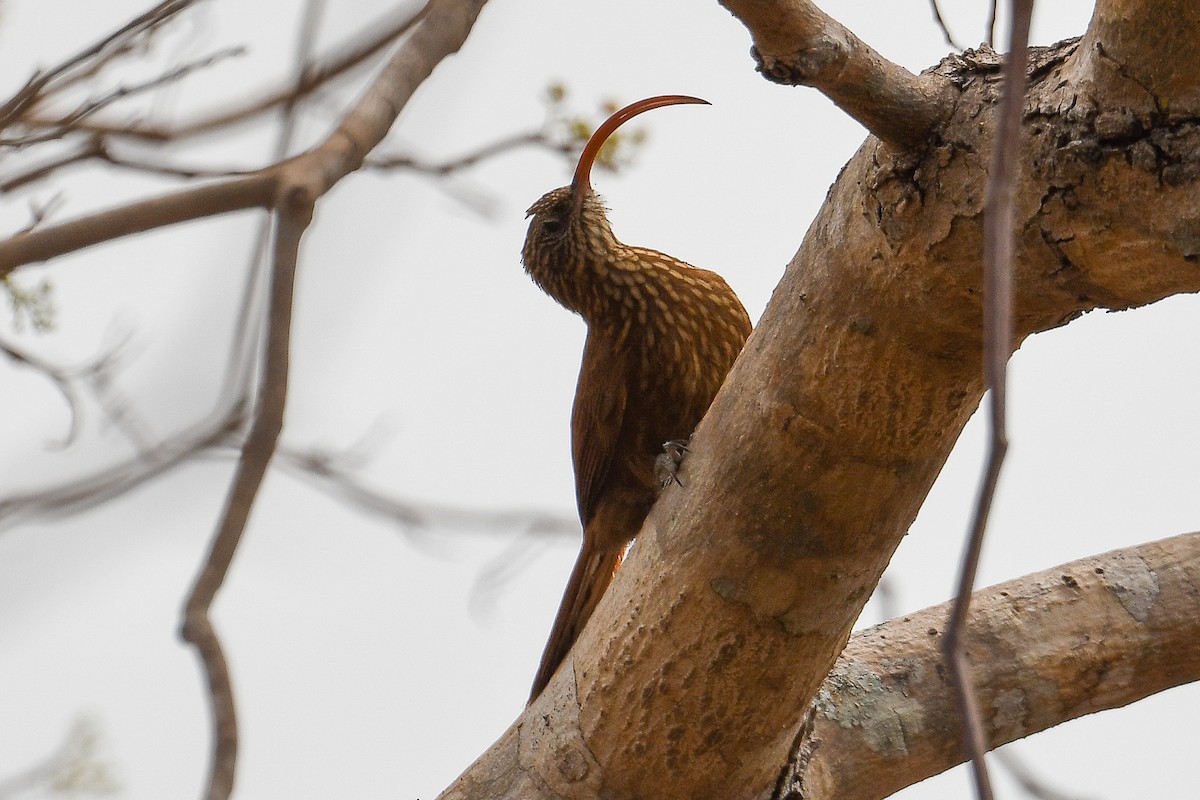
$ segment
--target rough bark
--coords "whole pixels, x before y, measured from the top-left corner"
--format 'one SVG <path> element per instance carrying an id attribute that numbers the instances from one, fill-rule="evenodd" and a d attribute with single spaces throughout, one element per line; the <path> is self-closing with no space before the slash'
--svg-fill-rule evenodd
<path id="1" fill-rule="evenodd" d="M 442 796 L 449 798 L 501 797 L 732 798 L 770 795 L 806 709 L 849 637 L 850 629 L 981 397 L 981 301 L 982 205 L 994 132 L 1000 59 L 986 50 L 950 58 L 935 71 L 954 91 L 952 113 L 917 147 L 902 149 L 869 138 L 836 181 L 738 363 L 696 434 L 679 486 L 667 490 L 649 517 L 631 555 L 556 679 L 504 736 Z M 1087 37 L 1033 54 L 1016 207 L 1016 343 L 1096 308 L 1129 308 L 1200 288 L 1200 117 L 1196 110 L 1198 15 L 1180 10 L 1177 24 L 1163 25 L 1153 3 L 1101 2 Z M 1099 53 L 1149 53 L 1148 46 L 1179 54 L 1187 63 L 1164 73 L 1148 58 L 1134 64 L 1136 81 Z M 1071 612 L 1085 618 L 1094 608 L 1082 602 Z M 1142 92 L 1132 104 L 1131 80 Z"/>
<path id="2" fill-rule="evenodd" d="M 1200 678 L 1200 533 L 1191 533 L 1076 561 L 979 591 L 972 598 L 970 654 L 982 705 L 987 711 L 989 745 L 995 747 L 1095 711 L 1127 705 L 1153 693 Z M 822 686 L 797 743 L 779 796 L 790 799 L 881 798 L 963 762 L 957 712 L 943 668 L 939 642 L 950 609 L 947 603 L 856 633 Z"/>
<path id="3" fill-rule="evenodd" d="M 949 115 L 954 94 L 938 75 L 915 76 L 899 65 L 891 63 L 809 0 L 721 0 L 722 4 L 743 21 L 754 35 L 753 55 L 765 79 L 787 85 L 811 86 L 819 89 L 882 141 L 904 146 L 919 146 L 928 132 Z"/>

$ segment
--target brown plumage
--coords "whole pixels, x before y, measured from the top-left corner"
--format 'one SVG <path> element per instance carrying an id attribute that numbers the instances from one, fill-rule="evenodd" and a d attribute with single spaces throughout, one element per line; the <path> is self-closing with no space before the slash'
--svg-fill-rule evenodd
<path id="1" fill-rule="evenodd" d="M 624 120 L 662 105 L 706 102 L 691 97 L 665 96 L 640 101 L 617 112 L 597 130 L 584 149 L 572 185 L 548 192 L 529 209 L 531 220 L 523 251 L 523 262 L 532 279 L 555 300 L 583 317 L 588 328 L 571 423 L 577 502 L 584 531 L 582 548 L 565 592 L 531 692 L 531 702 L 541 692 L 566 655 L 607 588 L 629 542 L 637 534 L 659 491 L 654 464 L 666 441 L 687 438 L 707 410 L 752 328 L 738 297 L 718 274 L 691 266 L 655 250 L 624 245 L 612 233 L 603 203 L 590 187 L 590 167 L 605 140 Z"/>

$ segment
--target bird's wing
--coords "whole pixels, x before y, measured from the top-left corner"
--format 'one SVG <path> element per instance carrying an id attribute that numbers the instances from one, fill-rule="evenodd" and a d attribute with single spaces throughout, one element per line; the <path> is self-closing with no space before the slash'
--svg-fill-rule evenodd
<path id="1" fill-rule="evenodd" d="M 627 403 L 627 380 L 623 349 L 615 347 L 606 338 L 589 332 L 585 346 L 572 417 L 572 452 L 575 470 L 577 502 L 582 523 L 586 527 L 594 512 L 611 470 L 613 458 L 621 432 Z"/>

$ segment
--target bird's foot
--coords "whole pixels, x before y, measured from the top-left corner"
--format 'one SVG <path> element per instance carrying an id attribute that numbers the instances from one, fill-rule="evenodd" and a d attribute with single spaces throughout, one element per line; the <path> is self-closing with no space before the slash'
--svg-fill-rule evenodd
<path id="1" fill-rule="evenodd" d="M 672 483 L 683 486 L 677 474 L 688 449 L 689 440 L 677 439 L 668 441 L 663 444 L 663 452 L 656 457 L 655 464 L 655 476 L 661 488 L 665 488 Z"/>

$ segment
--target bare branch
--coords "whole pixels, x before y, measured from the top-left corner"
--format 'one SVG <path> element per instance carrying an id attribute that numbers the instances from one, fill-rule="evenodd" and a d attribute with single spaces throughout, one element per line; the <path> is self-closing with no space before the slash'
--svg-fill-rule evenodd
<path id="1" fill-rule="evenodd" d="M 252 175 L 255 170 L 245 170 L 226 167 L 213 167 L 191 166 L 161 162 L 122 155 L 113 151 L 109 145 L 102 142 L 97 146 L 93 146 L 91 157 L 116 167 L 144 173 L 182 179 L 213 179 Z M 99 141 L 97 136 L 93 141 Z"/>
<path id="2" fill-rule="evenodd" d="M 46 518 L 80 513 L 131 490 L 208 449 L 232 444 L 243 425 L 243 406 L 239 402 L 221 409 L 208 418 L 169 437 L 137 456 L 89 475 L 38 491 L 12 494 L 0 500 L 0 530 L 8 529 L 27 518 Z"/>
<path id="3" fill-rule="evenodd" d="M 0 243 L 0 277 L 25 264 L 43 261 L 96 244 L 129 235 L 182 222 L 254 207 L 265 207 L 272 202 L 276 175 L 267 169 L 247 176 L 193 188 L 111 209 L 57 225 L 20 233 Z"/>
<path id="4" fill-rule="evenodd" d="M 312 70 L 312 55 L 319 29 L 319 23 L 325 7 L 325 0 L 308 0 L 301 23 L 296 52 L 293 86 L 282 104 L 282 116 L 283 120 L 276 144 L 275 160 L 279 161 L 286 157 L 291 148 L 296 126 L 297 113 L 300 101 L 304 97 L 308 77 Z M 409 24 L 415 23 L 417 17 L 413 16 Z"/>
<path id="5" fill-rule="evenodd" d="M 441 162 L 429 162 L 409 156 L 390 156 L 370 158 L 366 160 L 365 167 L 382 170 L 405 169 L 437 176 L 445 176 L 457 171 L 473 166 L 484 160 L 522 147 L 535 146 L 566 155 L 570 155 L 574 149 L 571 143 L 557 140 L 545 131 L 533 131 L 506 137 L 459 157 Z"/>
<path id="6" fill-rule="evenodd" d="M 114 387 L 114 373 L 119 362 L 119 354 L 126 342 L 122 341 L 106 347 L 96 356 L 79 366 L 70 368 L 57 365 L 48 360 L 32 354 L 0 339 L 0 350 L 13 361 L 41 373 L 55 385 L 67 404 L 70 418 L 67 432 L 62 441 L 53 443 L 53 447 L 66 448 L 74 442 L 81 428 L 83 405 L 80 386 L 91 395 L 109 422 L 123 433 L 139 454 L 149 453 L 155 448 L 148 435 L 136 421 L 131 406 Z"/>
<path id="7" fill-rule="evenodd" d="M 1066 793 L 1051 786 L 1034 772 L 1027 764 L 1010 749 L 1001 749 L 992 753 L 995 759 L 1028 795 L 1036 800 L 1092 800 L 1084 796 Z"/>
<path id="8" fill-rule="evenodd" d="M 242 425 L 249 371 L 255 361 L 244 349 L 255 340 L 252 308 L 257 305 L 258 271 L 251 270 L 238 330 L 235 334 L 229 374 L 217 405 L 207 419 L 163 441 L 140 457 L 43 491 L 13 495 L 0 501 L 0 526 L 8 526 L 29 515 L 70 514 L 96 505 L 209 448 L 228 444 Z M 0 244 L 0 274 L 6 274 L 21 264 L 49 258 L 95 243 L 164 224 L 246 207 L 273 205 L 279 176 L 266 170 L 245 177 L 180 192 L 54 226 L 24 233 Z M 431 11 L 427 22 L 396 55 L 390 72 L 382 76 L 393 95 L 388 98 L 378 86 L 360 102 L 353 127 L 356 138 L 366 134 L 380 139 L 416 87 L 439 60 L 462 44 L 483 4 L 481 0 L 468 3 L 440 0 Z M 302 185 L 318 159 L 311 154 L 276 168 L 289 171 L 291 185 Z M 321 179 L 337 179 L 343 172 L 316 167 Z M 336 132 L 331 138 L 346 142 L 346 137 Z M 386 108 L 391 117 L 379 115 Z"/>
<path id="9" fill-rule="evenodd" d="M 209 609 L 225 579 L 250 514 L 250 510 L 274 454 L 283 423 L 286 396 L 294 278 L 300 239 L 311 219 L 315 203 L 336 182 L 362 164 L 362 160 L 384 136 L 417 87 L 445 56 L 459 48 L 471 28 L 483 2 L 461 3 L 444 0 L 432 4 L 424 20 L 334 132 L 319 147 L 278 167 L 277 197 L 271 202 L 277 211 L 267 337 L 259 370 L 257 407 L 212 548 L 186 604 L 181 635 L 196 647 L 207 674 L 214 721 L 213 756 L 207 795 L 211 800 L 223 800 L 231 794 L 236 771 L 237 723 L 229 669 L 217 635 L 209 617 Z"/>
<path id="10" fill-rule="evenodd" d="M 150 174 L 182 179 L 208 178 L 212 179 L 251 175 L 255 170 L 174 164 L 126 155 L 114 151 L 106 136 L 97 134 L 89 137 L 74 150 L 0 181 L 0 192 L 9 192 L 45 178 L 65 167 L 90 161 L 101 161 L 115 167 Z M 525 146 L 539 147 L 567 157 L 578 150 L 573 143 L 541 130 L 508 136 L 464 155 L 442 162 L 432 162 L 409 156 L 379 156 L 366 159 L 364 166 L 376 170 L 408 170 L 439 177 L 444 177 L 475 165 L 485 160 Z M 286 152 L 285 147 L 277 156 L 281 160 Z"/>
<path id="11" fill-rule="evenodd" d="M 770 789 L 805 709 L 842 649 L 853 623 L 982 397 L 983 202 L 998 121 L 996 64 L 957 55 L 936 68 L 959 89 L 952 116 L 939 129 L 938 145 L 905 152 L 871 137 L 839 174 L 742 353 L 693 438 L 685 486 L 666 489 L 638 533 L 638 542 L 547 690 L 445 794 L 446 798 L 635 795 L 648 786 L 667 787 L 677 796 L 761 796 Z M 1069 100 L 1088 100 L 1089 86 L 1079 84 L 1075 43 L 1069 42 L 1040 52 L 1029 107 L 1038 120 L 1023 140 L 1023 173 L 1017 189 L 1019 311 L 1013 341 L 1065 324 L 1092 307 L 1128 308 L 1200 287 L 1196 255 L 1197 155 L 1180 139 L 1178 184 L 1165 181 L 1146 138 L 1195 137 L 1195 125 L 1150 124 L 1133 139 L 1111 139 Z M 1130 155 L 1150 149 L 1149 164 Z"/>
<path id="12" fill-rule="evenodd" d="M 189 123 L 167 127 L 140 125 L 131 126 L 109 122 L 93 121 L 79 129 L 116 137 L 130 137 L 147 141 L 177 141 L 207 134 L 220 129 L 252 120 L 271 110 L 294 103 L 339 76 L 353 69 L 412 30 L 423 18 L 429 7 L 428 3 L 415 12 L 409 7 L 370 23 L 322 62 L 307 65 L 299 79 L 287 86 L 268 90 L 232 109 L 228 109 Z"/>
<path id="13" fill-rule="evenodd" d="M 306 172 L 313 196 L 321 195 L 347 174 L 361 166 L 363 159 L 383 138 L 412 93 L 442 59 L 461 46 L 485 0 L 433 0 L 421 24 L 331 136 L 319 148 L 290 163 L 291 168 Z M 19 234 L 0 243 L 0 277 L 24 264 L 44 260 L 105 241 L 188 220 L 272 203 L 276 190 L 278 168 L 271 168 L 243 177 L 191 189 L 102 212 L 58 225 Z"/>
<path id="14" fill-rule="evenodd" d="M 462 46 L 486 0 L 430 0 L 421 23 L 391 58 L 370 88 L 347 114 L 334 132 L 316 151 L 325 162 L 325 173 L 322 177 L 329 185 L 350 171 L 358 168 L 369 153 L 385 136 L 402 108 L 417 89 L 445 57 L 455 52 Z"/>
<path id="15" fill-rule="evenodd" d="M 938 0 L 930 0 L 931 9 L 935 22 L 942 33 L 945 41 L 951 48 L 960 51 L 964 48 L 956 42 L 944 20 L 940 11 Z"/>
<path id="16" fill-rule="evenodd" d="M 432 531 L 478 531 L 491 534 L 516 534 L 505 549 L 482 567 L 472 589 L 469 604 L 473 613 L 482 615 L 490 604 L 486 602 L 531 560 L 550 540 L 571 537 L 578 541 L 581 531 L 576 518 L 536 509 L 487 510 L 416 501 L 388 494 L 369 487 L 353 471 L 364 460 L 361 454 L 350 452 L 336 454 L 318 450 L 282 450 L 277 454 L 275 466 L 302 479 L 356 511 L 379 517 L 396 526 L 406 537 L 410 544 L 428 546 L 436 541 L 418 535 Z"/>
<path id="17" fill-rule="evenodd" d="M 747 26 L 755 42 L 752 52 L 764 77 L 780 84 L 812 86 L 824 94 L 884 142 L 905 147 L 924 143 L 926 134 L 952 111 L 946 81 L 933 75 L 916 76 L 886 59 L 808 0 L 720 0 L 724 5 Z"/>
<path id="18" fill-rule="evenodd" d="M 50 363 L 45 360 L 26 352 L 7 342 L 0 340 L 0 351 L 15 363 L 32 368 L 53 382 L 67 404 L 70 419 L 67 431 L 62 440 L 53 445 L 64 449 L 74 441 L 80 429 L 81 411 L 81 400 L 75 388 L 72 378 L 67 371 Z"/>
<path id="19" fill-rule="evenodd" d="M 78 163 L 82 163 L 101 156 L 104 151 L 103 140 L 99 137 L 90 137 L 73 150 L 9 176 L 0 181 L 0 193 L 8 193 L 45 178 L 63 168 Z"/>
<path id="20" fill-rule="evenodd" d="M 185 180 L 199 179 L 214 179 L 254 175 L 258 170 L 181 164 L 128 155 L 114 149 L 106 136 L 95 134 L 88 137 L 72 150 L 0 180 L 0 193 L 11 192 L 47 178 L 68 167 L 98 161 L 117 168 L 141 173 Z"/>
<path id="21" fill-rule="evenodd" d="M 985 386 L 989 389 L 990 433 L 987 461 L 969 533 L 952 612 L 943 643 L 947 666 L 962 714 L 963 741 L 972 764 L 977 796 L 982 800 L 992 800 L 992 791 L 984 757 L 987 747 L 981 709 L 976 696 L 964 633 L 986 528 L 1008 444 L 1006 425 L 1007 364 L 1013 350 L 1013 291 L 1015 202 L 1028 55 L 1028 38 L 1034 0 L 1013 0 L 1009 54 L 1006 62 L 992 167 L 989 174 L 985 212 L 983 351 Z"/>
<path id="22" fill-rule="evenodd" d="M 185 610 L 181 636 L 196 647 L 207 673 L 214 720 L 214 750 L 207 796 L 212 800 L 223 800 L 231 794 L 235 775 L 237 748 L 237 720 L 228 666 L 217 635 L 209 617 L 210 607 L 225 579 L 248 520 L 251 509 L 272 458 L 283 424 L 286 399 L 295 274 L 300 240 L 311 218 L 313 198 L 293 191 L 286 206 L 278 209 L 268 334 L 260 375 L 260 394 L 248 438 L 244 444 L 219 527 L 207 560 L 191 591 Z"/>
<path id="23" fill-rule="evenodd" d="M 182 166 L 119 155 L 112 151 L 108 140 L 132 137 L 144 141 L 162 142 L 200 134 L 256 116 L 277 107 L 292 108 L 298 101 L 337 76 L 356 66 L 410 30 L 423 17 L 424 9 L 415 13 L 406 10 L 368 28 L 323 64 L 311 64 L 307 54 L 298 64 L 296 77 L 290 87 L 272 92 L 232 111 L 223 111 L 215 117 L 181 129 L 171 131 L 90 121 L 98 111 L 132 95 L 146 92 L 182 78 L 221 59 L 241 52 L 241 48 L 230 48 L 173 69 L 162 75 L 131 87 L 119 87 L 96 99 L 90 100 L 64 117 L 36 117 L 26 114 L 20 120 L 28 132 L 18 136 L 0 139 L 0 146 L 23 147 L 57 139 L 78 132 L 91 134 L 85 142 L 73 151 L 11 176 L 0 183 L 0 191 L 10 191 L 47 176 L 58 169 L 84 161 L 101 160 L 120 167 L 186 179 L 198 177 L 224 177 L 248 174 L 245 170 Z M 36 86 L 25 90 L 26 94 L 44 89 L 44 81 L 38 81 Z M 31 104 L 13 102 L 25 112 Z M 78 80 L 81 73 L 75 72 L 72 79 Z M 306 48 L 312 49 L 311 36 Z"/>
<path id="24" fill-rule="evenodd" d="M 72 82 L 81 74 L 90 75 L 114 57 L 126 51 L 134 39 L 161 26 L 174 18 L 182 11 L 194 4 L 195 0 L 165 0 L 116 31 L 49 70 L 35 73 L 21 89 L 0 107 L 0 130 L 6 128 L 43 100 L 47 95 Z"/>
<path id="25" fill-rule="evenodd" d="M 339 465 L 339 456 L 316 450 L 282 450 L 277 461 L 278 466 L 302 478 L 357 510 L 384 518 L 407 532 L 419 529 L 503 531 L 517 530 L 527 534 L 542 536 L 578 535 L 580 531 L 576 518 L 538 510 L 473 510 L 405 499 L 369 488 L 349 470 Z"/>
<path id="26" fill-rule="evenodd" d="M 997 747 L 1081 716 L 1126 705 L 1172 687 L 1200 679 L 1200 537 L 1200 533 L 1191 533 L 1074 561 L 974 593 L 967 635 L 981 692 L 989 747 Z M 881 798 L 963 762 L 957 706 L 941 667 L 941 630 L 951 611 L 950 602 L 855 633 L 818 693 L 814 725 L 793 748 L 788 783 L 803 786 L 805 799 Z M 808 759 L 797 759 L 808 748 Z"/>
<path id="27" fill-rule="evenodd" d="M 118 102 L 181 80 L 196 71 L 210 66 L 226 58 L 242 54 L 245 49 L 238 47 L 222 50 L 205 57 L 176 67 L 157 77 L 129 86 L 120 86 L 97 98 L 87 101 L 69 113 L 59 118 L 26 122 L 26 126 L 40 132 L 0 139 L 0 147 L 21 148 L 58 139 L 79 128 L 83 121 L 99 111 Z"/>
<path id="28" fill-rule="evenodd" d="M 1191 120 L 1200 110 L 1200 90 L 1194 78 L 1200 68 L 1200 50 L 1195 46 L 1200 33 L 1200 6 L 1190 0 L 1097 0 L 1091 23 L 1076 56 L 1087 78 L 1094 82 L 1096 99 L 1111 108 L 1124 107 L 1138 115 L 1157 115 L 1179 120 Z"/>

